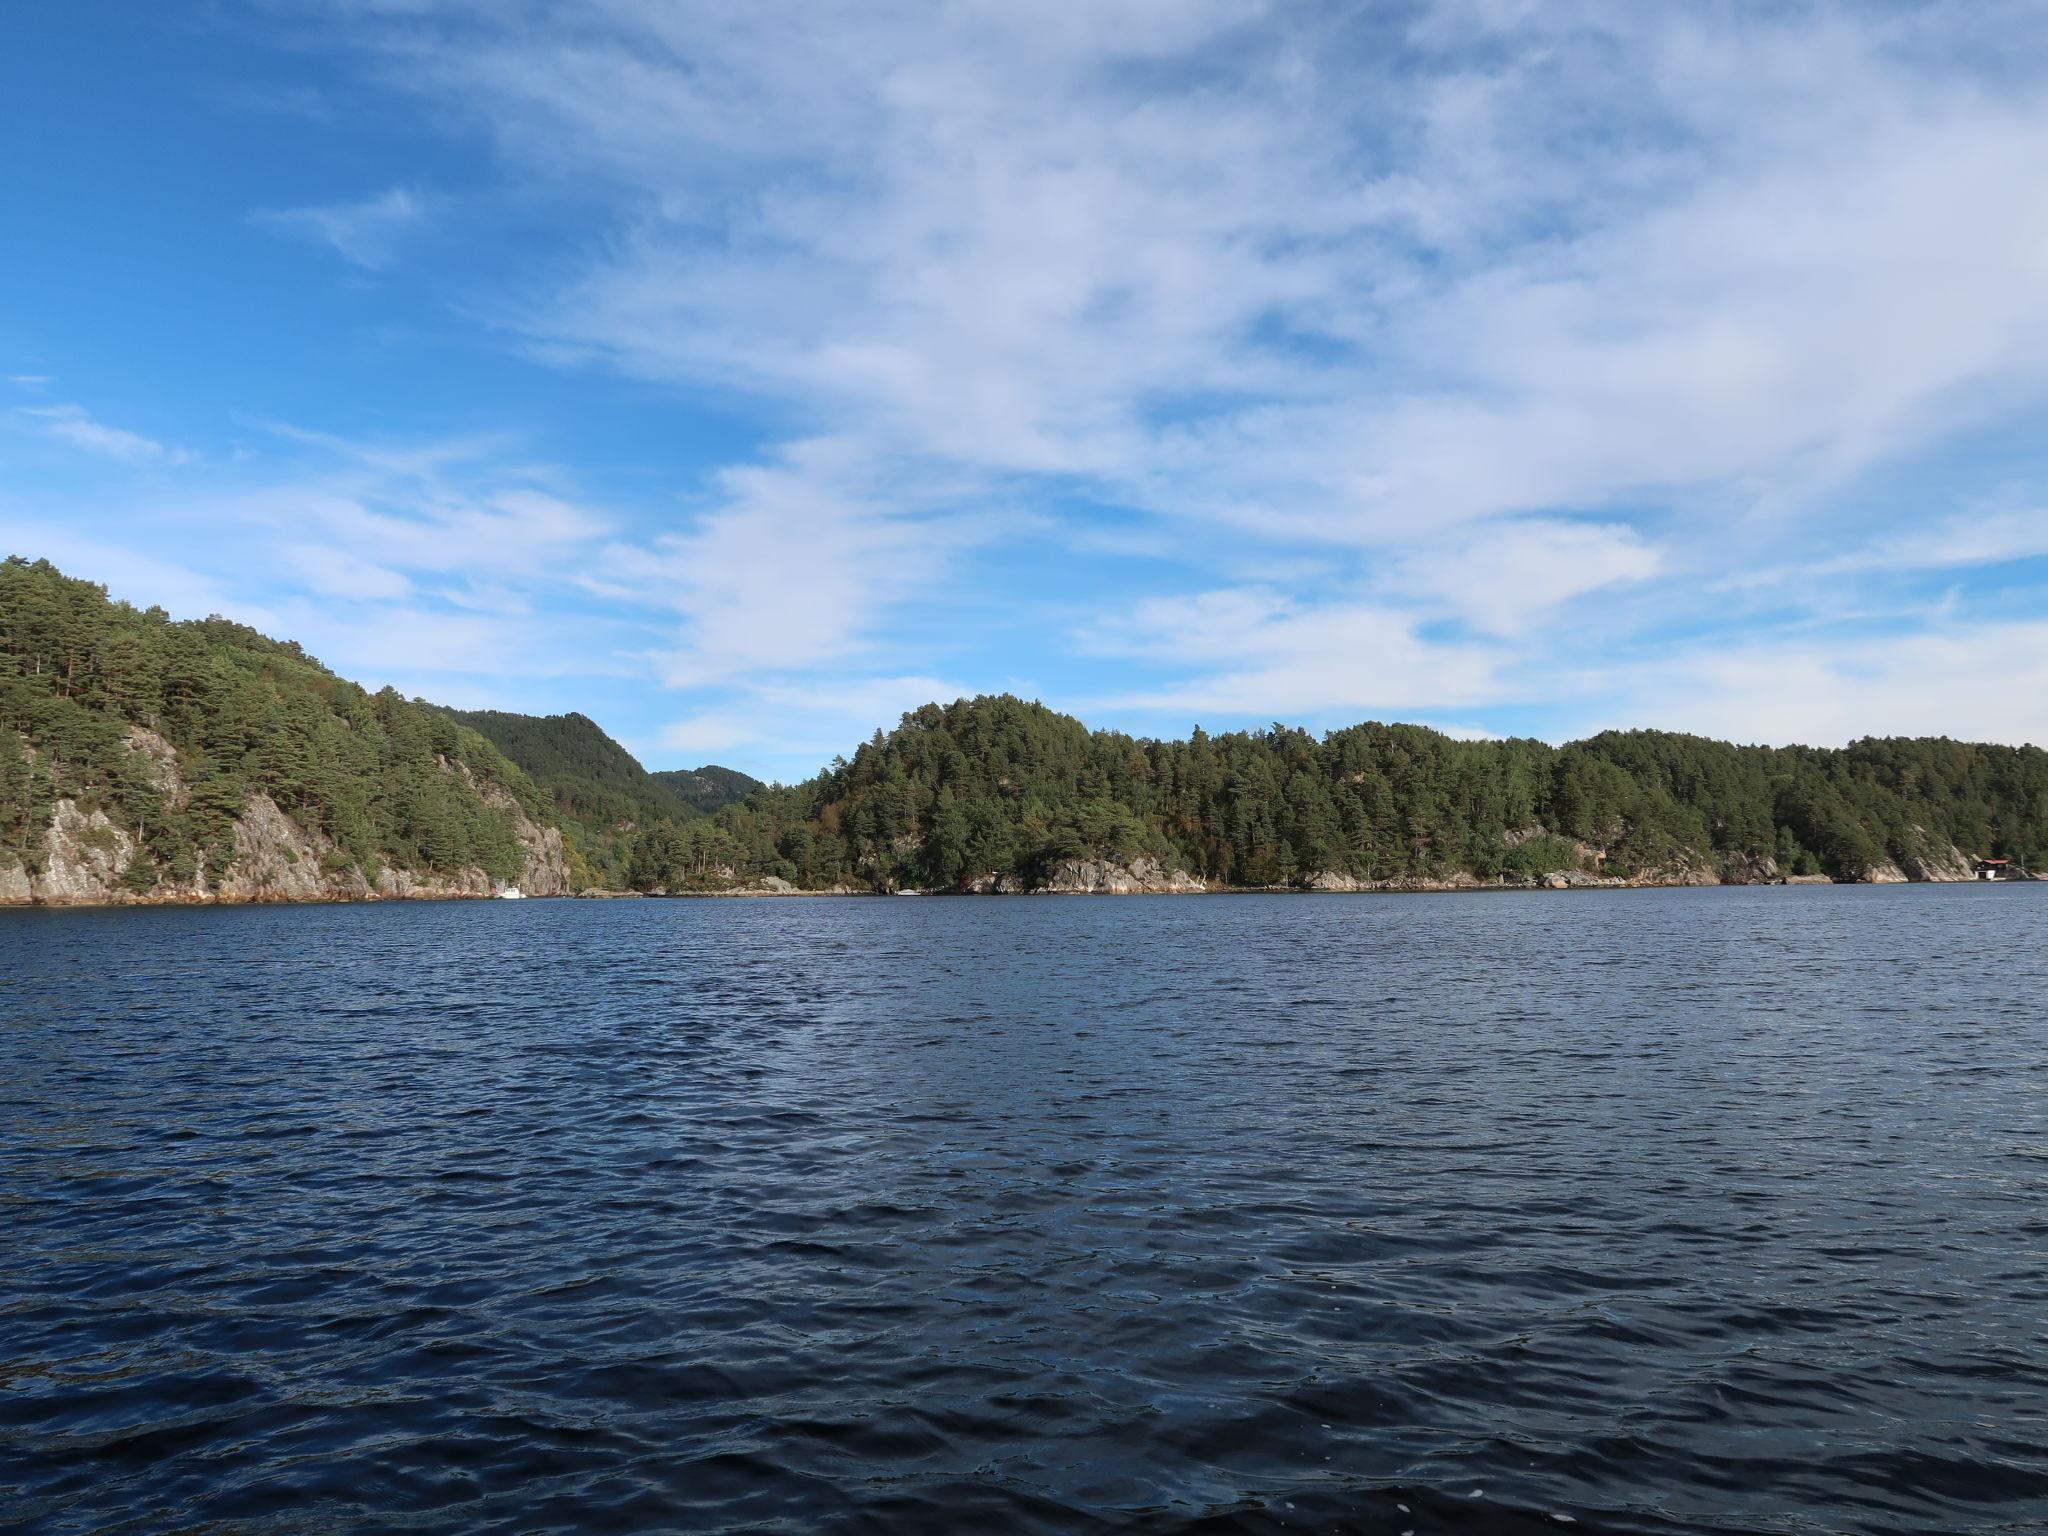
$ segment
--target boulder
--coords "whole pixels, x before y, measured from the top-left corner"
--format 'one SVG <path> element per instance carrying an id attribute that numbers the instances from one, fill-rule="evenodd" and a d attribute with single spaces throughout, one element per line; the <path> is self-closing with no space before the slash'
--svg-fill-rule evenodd
<path id="1" fill-rule="evenodd" d="M 1336 871 L 1321 871 L 1307 877 L 1300 883 L 1303 890 L 1314 892 L 1354 892 L 1371 889 L 1371 884 L 1348 874 Z"/>
<path id="2" fill-rule="evenodd" d="M 1207 888 L 1202 882 L 1180 870 L 1168 871 L 1153 857 L 1140 857 L 1127 866 L 1100 859 L 1066 859 L 1054 865 L 1035 889 L 1044 893 L 1097 894 L 1190 894 L 1204 892 Z"/>

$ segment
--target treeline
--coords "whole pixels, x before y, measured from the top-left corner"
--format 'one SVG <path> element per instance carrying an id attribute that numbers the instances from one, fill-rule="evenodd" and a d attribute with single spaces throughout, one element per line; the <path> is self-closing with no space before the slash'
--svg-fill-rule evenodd
<path id="1" fill-rule="evenodd" d="M 220 875 L 234 855 L 233 827 L 253 791 L 267 794 L 284 812 L 333 841 L 333 874 L 354 865 L 371 880 L 382 866 L 450 873 L 475 866 L 508 881 L 522 868 L 511 805 L 546 823 L 553 819 L 532 784 L 488 742 L 441 711 L 386 690 L 374 695 L 332 674 L 300 649 L 221 618 L 175 623 L 163 610 L 110 601 L 103 587 L 64 577 L 48 561 L 0 560 L 0 861 L 40 868 L 43 830 L 60 795 L 97 810 L 134 835 L 141 850 L 125 876 L 133 889 Z"/>
<path id="2" fill-rule="evenodd" d="M 1952 842 L 1970 855 L 2048 859 L 2048 752 L 1925 739 L 1863 740 L 1843 750 L 1747 747 L 1658 731 L 1611 732 L 1558 749 L 1536 740 L 1461 742 L 1420 726 L 1365 724 L 1320 737 L 1288 727 L 1162 742 L 1098 730 L 1015 697 L 986 697 L 918 709 L 807 784 L 763 790 L 701 822 L 651 828 L 635 847 L 628 876 L 641 889 L 692 890 L 770 874 L 801 886 L 948 889 L 991 872 L 1038 880 L 1063 859 L 1151 857 L 1221 885 L 1284 886 L 1327 871 L 1365 880 L 1542 874 L 1598 852 L 1606 872 L 1624 876 L 1724 858 L 1771 859 L 1783 873 L 1863 879 L 1875 868 Z"/>
<path id="3" fill-rule="evenodd" d="M 1619 875 L 1769 859 L 1780 872 L 1851 879 L 1955 845 L 1967 854 L 2048 863 L 2048 752 L 1937 739 L 1868 739 L 1841 750 L 1745 747 L 1663 732 L 1611 732 L 1557 749 L 1535 740 L 1462 742 L 1418 726 L 1365 724 L 1319 737 L 1287 727 L 1161 742 L 1101 730 L 1006 695 L 921 707 L 806 784 L 764 787 L 725 768 L 652 776 L 586 717 L 456 713 L 342 681 L 299 649 L 220 618 L 175 623 L 158 607 L 140 611 L 39 561 L 0 561 L 0 861 L 35 867 L 56 798 L 103 810 L 143 848 L 128 875 L 137 889 L 223 871 L 233 854 L 233 824 L 255 791 L 331 841 L 339 867 L 449 872 L 476 866 L 509 881 L 522 865 L 512 808 L 569 835 L 573 884 L 680 891 L 776 877 L 803 888 L 952 889 L 994 874 L 1036 883 L 1067 859 L 1151 860 L 1224 886 L 1288 886 L 1327 873 L 1365 881 L 1537 875 L 1589 858 Z"/>

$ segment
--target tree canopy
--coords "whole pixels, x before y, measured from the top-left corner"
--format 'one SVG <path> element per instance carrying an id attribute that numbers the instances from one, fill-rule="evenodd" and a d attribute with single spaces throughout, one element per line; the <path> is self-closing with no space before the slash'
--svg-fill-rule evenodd
<path id="1" fill-rule="evenodd" d="M 293 643 L 275 641 L 221 617 L 186 622 L 110 600 L 102 587 L 65 577 L 46 561 L 0 560 L 0 857 L 37 869 L 52 805 L 60 795 L 104 813 L 135 836 L 141 851 L 127 875 L 135 890 L 224 870 L 234 854 L 233 827 L 252 793 L 266 794 L 286 813 L 332 840 L 341 859 L 372 877 L 381 866 L 450 873 L 475 866 L 508 881 L 522 868 L 512 806 L 547 824 L 550 808 L 528 779 L 484 739 L 442 711 L 386 689 L 373 695 L 329 672 Z"/>
<path id="2" fill-rule="evenodd" d="M 1786 872 L 1860 879 L 1881 862 L 1915 857 L 1937 839 L 1979 856 L 2048 856 L 2048 752 L 1932 739 L 1863 740 L 1841 750 L 1739 746 L 1663 731 L 1612 732 L 1559 748 L 1532 739 L 1460 741 L 1421 726 L 1366 723 L 1318 737 L 1288 726 L 1163 742 L 1099 730 L 1016 697 L 988 696 L 917 709 L 806 784 L 762 790 L 700 823 L 654 831 L 636 851 L 632 876 L 643 886 L 680 889 L 747 876 L 774 875 L 808 888 L 843 884 L 944 889 L 989 872 L 1035 879 L 1064 858 L 1154 859 L 1222 885 L 1283 886 L 1326 871 L 1364 880 L 1541 873 L 1594 852 L 1609 872 L 1625 874 L 1727 855 L 1773 859 Z"/>
<path id="3" fill-rule="evenodd" d="M 1065 859 L 1152 860 L 1223 886 L 1287 886 L 1327 872 L 1365 881 L 1534 874 L 1588 858 L 1621 875 L 1734 856 L 1851 880 L 1950 842 L 1969 855 L 2048 861 L 2048 752 L 1934 738 L 1861 740 L 1843 749 L 1741 746 L 1661 731 L 1610 732 L 1557 748 L 1533 739 L 1462 741 L 1416 725 L 1366 723 L 1319 736 L 1288 725 L 1166 742 L 1102 730 L 1009 695 L 922 706 L 804 784 L 765 786 L 725 768 L 651 774 L 586 717 L 455 712 L 344 682 L 299 649 L 219 617 L 175 623 L 159 608 L 139 610 L 40 561 L 0 561 L 0 858 L 34 866 L 57 797 L 106 811 L 144 850 L 128 876 L 137 888 L 227 866 L 235 821 L 252 793 L 264 793 L 368 874 L 382 864 L 437 872 L 477 866 L 509 879 L 521 864 L 510 808 L 568 832 L 575 883 L 681 891 L 773 876 L 804 888 L 951 889 L 992 874 L 1033 882 Z"/>

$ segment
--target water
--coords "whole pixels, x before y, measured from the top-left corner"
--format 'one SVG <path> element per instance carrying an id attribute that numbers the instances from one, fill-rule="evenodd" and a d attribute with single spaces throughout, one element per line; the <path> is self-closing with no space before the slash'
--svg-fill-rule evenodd
<path id="1" fill-rule="evenodd" d="M 26 1530 L 1659 1532 L 2048 1531 L 2048 885 L 1369 897 L 472 904 L 0 914 L 0 1525 Z"/>

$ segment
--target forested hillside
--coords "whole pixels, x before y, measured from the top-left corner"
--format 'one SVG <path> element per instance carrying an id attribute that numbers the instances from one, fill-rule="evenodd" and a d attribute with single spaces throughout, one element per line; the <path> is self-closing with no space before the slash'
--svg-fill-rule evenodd
<path id="1" fill-rule="evenodd" d="M 1963 878 L 1975 856 L 2048 863 L 2048 752 L 1934 739 L 1860 741 L 1843 750 L 1744 747 L 1662 732 L 1613 732 L 1557 749 L 1536 740 L 1461 742 L 1418 726 L 1365 724 L 1319 737 L 1288 727 L 1162 742 L 1103 731 L 1010 696 L 923 706 L 806 784 L 763 787 L 728 769 L 651 776 L 587 717 L 456 713 L 342 681 L 297 648 L 221 619 L 174 623 L 160 609 L 138 610 L 41 562 L 0 562 L 0 899 L 95 899 L 112 879 L 133 896 L 407 893 L 519 880 L 540 891 L 593 884 L 678 892 L 780 881 L 799 888 L 977 890 L 1406 885 L 1538 880 L 1753 881 L 1805 876 L 1853 880 Z"/>
<path id="2" fill-rule="evenodd" d="M 50 856 L 49 827 L 61 807 L 74 834 L 66 857 L 112 868 L 127 893 L 211 890 L 257 853 L 253 827 L 264 830 L 262 857 L 287 864 L 320 863 L 271 882 L 288 891 L 404 889 L 424 883 L 528 879 L 552 811 L 527 778 L 483 738 L 437 710 L 386 691 L 373 695 L 333 675 L 297 647 L 220 618 L 185 623 L 108 599 L 102 588 L 63 576 L 47 562 L 0 561 L 0 874 L 35 879 Z"/>
<path id="3" fill-rule="evenodd" d="M 569 834 L 580 884 L 614 888 L 625 884 L 632 847 L 657 822 L 685 822 L 740 800 L 760 784 L 745 774 L 715 766 L 650 773 L 592 720 L 579 713 L 539 717 L 502 711 L 448 711 L 451 717 L 480 733 L 526 773 L 552 801 Z"/>
<path id="4" fill-rule="evenodd" d="M 649 775 L 678 799 L 700 814 L 709 814 L 726 806 L 739 803 L 762 785 L 760 781 L 742 772 L 716 765 L 705 765 L 692 770 L 658 770 Z"/>
<path id="5" fill-rule="evenodd" d="M 807 887 L 941 888 L 1034 886 L 1073 860 L 1153 861 L 1218 885 L 1252 886 L 1524 879 L 1562 870 L 1620 879 L 1763 880 L 1813 874 L 1848 880 L 1953 877 L 1966 871 L 1958 856 L 2009 856 L 2048 863 L 2048 752 L 1938 740 L 1863 740 L 1844 750 L 1744 747 L 1662 732 L 1609 733 L 1558 749 L 1534 740 L 1463 742 L 1417 726 L 1365 724 L 1319 738 L 1289 727 L 1162 742 L 1103 732 L 1014 697 L 986 697 L 918 710 L 810 783 L 760 792 L 704 821 L 652 831 L 637 851 L 633 875 L 640 886 L 685 889 L 767 874 Z"/>

